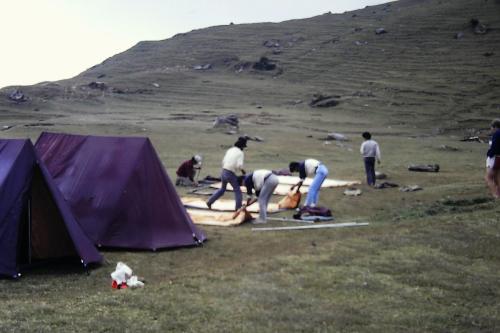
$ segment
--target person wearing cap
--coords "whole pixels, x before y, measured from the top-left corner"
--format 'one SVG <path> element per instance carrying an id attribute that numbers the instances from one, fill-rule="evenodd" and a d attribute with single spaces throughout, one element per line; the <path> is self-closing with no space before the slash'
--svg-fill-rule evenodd
<path id="1" fill-rule="evenodd" d="M 366 175 L 367 181 L 368 186 L 374 186 L 376 181 L 375 172 L 375 160 L 379 165 L 381 161 L 381 155 L 379 146 L 377 142 L 371 139 L 371 133 L 365 132 L 361 134 L 365 141 L 361 145 L 360 152 L 363 157 Z"/>
<path id="2" fill-rule="evenodd" d="M 487 152 L 485 181 L 492 195 L 496 199 L 500 199 L 500 119 L 494 119 L 490 125 L 490 132 L 492 136 L 490 142 L 489 150 Z"/>
<path id="3" fill-rule="evenodd" d="M 309 188 L 304 206 L 315 207 L 319 200 L 319 194 L 322 184 L 328 175 L 328 170 L 324 164 L 319 161 L 315 159 L 306 159 L 305 161 L 299 162 L 294 161 L 289 164 L 289 168 L 290 172 L 299 172 L 299 176 L 301 180 L 294 186 L 302 185 L 303 182 L 306 177 L 314 178 Z"/>
<path id="4" fill-rule="evenodd" d="M 194 179 L 196 172 L 201 169 L 202 161 L 202 157 L 199 155 L 194 155 L 191 159 L 184 161 L 179 167 L 176 172 L 177 176 L 176 183 L 177 186 L 198 186 L 198 182 Z"/>
<path id="5" fill-rule="evenodd" d="M 239 137 L 233 147 L 229 148 L 226 152 L 222 162 L 222 167 L 221 178 L 222 184 L 221 188 L 214 193 L 208 200 L 206 203 L 209 209 L 211 209 L 212 204 L 222 196 L 224 195 L 228 183 L 232 185 L 235 197 L 235 211 L 242 207 L 242 195 L 237 175 L 240 171 L 245 176 L 245 170 L 243 169 L 244 161 L 244 154 L 243 150 L 247 147 L 247 139 L 244 137 Z"/>
<path id="6" fill-rule="evenodd" d="M 259 218 L 252 222 L 255 224 L 266 223 L 267 215 L 267 208 L 272 195 L 279 183 L 278 177 L 271 170 L 259 169 L 261 170 L 256 170 L 242 178 L 242 183 L 247 189 L 248 200 L 246 205 L 249 206 L 258 200 L 259 206 Z"/>

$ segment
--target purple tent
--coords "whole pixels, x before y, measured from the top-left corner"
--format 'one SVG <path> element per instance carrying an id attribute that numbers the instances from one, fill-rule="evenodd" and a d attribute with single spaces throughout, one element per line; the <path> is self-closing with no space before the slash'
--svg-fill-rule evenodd
<path id="1" fill-rule="evenodd" d="M 58 190 L 44 165 L 37 160 L 33 144 L 28 140 L 10 140 L 0 139 L 0 275 L 19 276 L 20 266 L 41 260 L 68 257 L 79 257 L 84 265 L 100 262 L 102 258 L 98 251 L 82 230 Z"/>
<path id="2" fill-rule="evenodd" d="M 78 222 L 93 241 L 99 246 L 141 249 L 154 249 L 196 245 L 204 241 L 206 237 L 193 223 L 182 204 L 179 197 L 149 139 L 138 137 L 108 137 L 44 133 L 37 140 L 35 148 L 46 165 L 57 186 L 70 206 Z"/>

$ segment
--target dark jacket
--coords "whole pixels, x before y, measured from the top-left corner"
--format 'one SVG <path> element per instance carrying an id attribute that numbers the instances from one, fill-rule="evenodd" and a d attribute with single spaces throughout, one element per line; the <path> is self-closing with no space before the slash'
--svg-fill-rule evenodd
<path id="1" fill-rule="evenodd" d="M 491 144 L 491 145 L 487 153 L 488 158 L 489 157 L 500 156 L 500 129 L 497 129 L 493 135 L 492 137 Z"/>
<path id="2" fill-rule="evenodd" d="M 190 179 L 192 181 L 194 181 L 195 170 L 194 165 L 192 159 L 183 162 L 179 167 L 176 173 L 178 177 L 186 177 Z"/>

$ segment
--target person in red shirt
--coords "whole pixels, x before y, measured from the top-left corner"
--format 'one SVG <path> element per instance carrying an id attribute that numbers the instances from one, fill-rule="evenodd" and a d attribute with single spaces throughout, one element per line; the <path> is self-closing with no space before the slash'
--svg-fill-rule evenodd
<path id="1" fill-rule="evenodd" d="M 201 169 L 202 161 L 202 157 L 199 155 L 194 155 L 191 159 L 184 161 L 179 167 L 176 172 L 177 176 L 176 183 L 177 186 L 198 186 L 198 182 L 194 179 L 196 172 Z"/>

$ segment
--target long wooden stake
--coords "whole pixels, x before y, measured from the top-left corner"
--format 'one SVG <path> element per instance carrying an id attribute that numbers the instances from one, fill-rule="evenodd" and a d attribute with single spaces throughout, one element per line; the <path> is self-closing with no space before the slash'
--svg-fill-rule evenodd
<path id="1" fill-rule="evenodd" d="M 252 231 L 272 231 L 293 230 L 313 229 L 332 228 L 355 227 L 360 226 L 365 226 L 369 225 L 369 223 L 363 222 L 364 223 L 349 222 L 348 223 L 326 224 L 321 224 L 306 226 L 300 226 L 278 227 L 272 227 L 256 228 L 252 228 Z"/>

